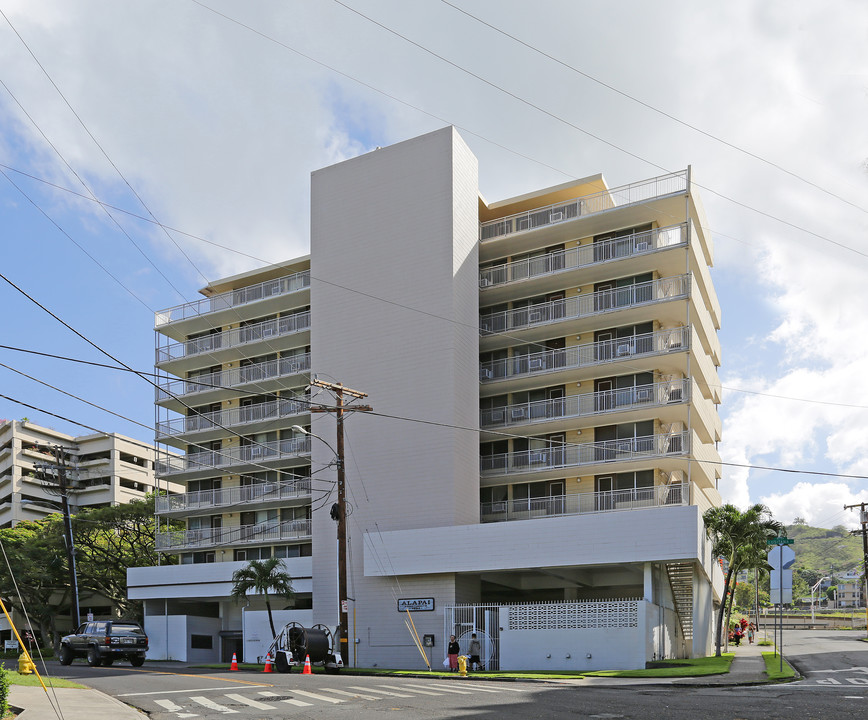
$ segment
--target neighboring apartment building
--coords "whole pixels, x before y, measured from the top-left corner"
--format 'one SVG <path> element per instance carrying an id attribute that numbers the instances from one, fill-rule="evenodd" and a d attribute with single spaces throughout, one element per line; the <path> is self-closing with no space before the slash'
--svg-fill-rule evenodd
<path id="1" fill-rule="evenodd" d="M 335 522 L 330 518 L 333 452 L 325 443 L 297 431 L 300 425 L 334 444 L 334 418 L 309 412 L 311 373 L 367 393 L 375 412 L 351 414 L 346 420 L 349 527 L 350 664 L 418 668 L 420 657 L 398 609 L 412 605 L 416 631 L 435 637 L 430 660 L 440 662 L 449 633 L 467 643 L 471 630 L 480 636 L 489 669 L 639 667 L 652 658 L 707 654 L 722 581 L 701 521 L 703 511 L 719 503 L 719 307 L 710 278 L 711 237 L 688 170 L 612 189 L 597 175 L 490 204 L 479 193 L 476 160 L 454 128 L 446 128 L 312 173 L 311 256 L 217 281 L 203 290 L 207 298 L 157 314 L 158 440 L 187 454 L 164 463 L 159 474 L 188 486 L 186 494 L 160 502 L 158 515 L 186 520 L 186 532 L 158 533 L 158 549 L 181 556 L 181 566 L 129 570 L 130 596 L 144 601 L 152 656 L 191 660 L 264 655 L 270 639 L 260 597 L 243 607 L 229 599 L 232 572 L 254 557 L 282 556 L 295 580 L 296 606 L 279 611 L 280 622 L 338 623 Z"/>
<path id="2" fill-rule="evenodd" d="M 856 569 L 836 576 L 837 584 L 837 603 L 838 607 L 865 607 L 864 592 L 864 574 Z"/>

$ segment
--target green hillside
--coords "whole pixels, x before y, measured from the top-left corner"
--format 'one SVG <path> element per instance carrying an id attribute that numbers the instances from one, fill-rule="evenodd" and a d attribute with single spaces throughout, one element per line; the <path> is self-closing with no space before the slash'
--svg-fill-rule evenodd
<path id="1" fill-rule="evenodd" d="M 813 573 L 817 573 L 817 579 L 821 576 L 862 568 L 863 552 L 861 537 L 852 535 L 842 524 L 831 529 L 813 527 L 801 523 L 786 526 L 787 536 L 795 541 L 792 546 L 796 554 L 794 570 L 800 570 L 803 576 Z"/>

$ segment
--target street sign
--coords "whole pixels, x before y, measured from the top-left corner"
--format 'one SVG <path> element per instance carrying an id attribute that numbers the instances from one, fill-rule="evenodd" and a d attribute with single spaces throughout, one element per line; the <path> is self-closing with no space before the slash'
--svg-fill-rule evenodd
<path id="1" fill-rule="evenodd" d="M 785 546 L 769 549 L 767 555 L 767 559 L 770 566 L 775 570 L 791 571 L 793 565 L 795 560 L 795 553 L 792 547 Z"/>
<path id="2" fill-rule="evenodd" d="M 767 539 L 767 545 L 790 545 L 794 544 L 794 539 L 787 538 L 783 537 L 776 537 Z"/>

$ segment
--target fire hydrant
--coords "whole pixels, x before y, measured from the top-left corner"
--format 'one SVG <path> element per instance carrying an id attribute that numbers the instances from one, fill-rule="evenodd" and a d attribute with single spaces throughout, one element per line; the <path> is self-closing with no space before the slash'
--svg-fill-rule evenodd
<path id="1" fill-rule="evenodd" d="M 22 653 L 19 657 L 18 661 L 19 665 L 18 672 L 22 675 L 31 674 L 36 670 L 35 665 L 26 653 Z"/>
<path id="2" fill-rule="evenodd" d="M 463 677 L 467 677 L 467 664 L 468 656 L 462 655 L 458 655 L 458 661 L 459 675 Z"/>

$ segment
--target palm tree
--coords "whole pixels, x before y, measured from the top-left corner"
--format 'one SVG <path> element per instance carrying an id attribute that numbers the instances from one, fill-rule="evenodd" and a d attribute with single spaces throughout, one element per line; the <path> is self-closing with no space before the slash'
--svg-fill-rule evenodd
<path id="1" fill-rule="evenodd" d="M 285 597 L 288 601 L 295 595 L 292 586 L 292 579 L 282 559 L 272 557 L 264 561 L 251 560 L 248 565 L 234 572 L 232 577 L 233 587 L 231 595 L 236 601 L 247 598 L 250 591 L 256 594 L 264 594 L 272 636 L 276 636 L 269 596 L 269 590 L 273 590 L 273 594 Z"/>
<path id="2" fill-rule="evenodd" d="M 766 563 L 766 540 L 784 532 L 784 526 L 779 522 L 772 519 L 770 508 L 758 503 L 743 512 L 733 505 L 728 504 L 707 510 L 703 516 L 707 531 L 713 543 L 712 551 L 714 556 L 727 558 L 728 566 L 724 584 L 723 603 L 717 619 L 716 644 L 716 655 L 720 657 L 723 623 L 725 614 L 728 623 L 732 605 L 733 579 L 738 571 L 758 567 L 764 567 Z"/>

